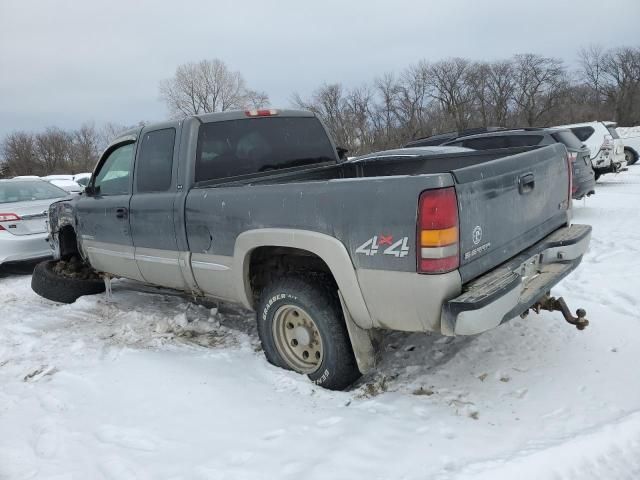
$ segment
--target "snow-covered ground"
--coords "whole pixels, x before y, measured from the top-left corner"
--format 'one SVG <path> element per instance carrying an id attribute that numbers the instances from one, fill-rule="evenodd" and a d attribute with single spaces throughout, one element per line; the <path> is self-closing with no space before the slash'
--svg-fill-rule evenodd
<path id="1" fill-rule="evenodd" d="M 480 336 L 456 339 L 416 334 L 391 334 L 384 340 L 380 369 L 347 392 L 329 392 L 313 386 L 306 378 L 268 365 L 260 350 L 251 315 L 224 306 L 217 311 L 169 294 L 136 292 L 116 283 L 112 304 L 102 295 L 84 298 L 71 305 L 57 305 L 33 294 L 29 276 L 9 273 L 0 278 L 0 479 L 425 479 L 638 479 L 640 470 L 640 166 L 619 175 L 607 175 L 598 183 L 596 196 L 575 204 L 575 221 L 590 223 L 595 227 L 591 248 L 580 268 L 557 288 L 573 308 L 584 307 L 592 324 L 582 333 L 564 322 L 559 315 L 546 312 L 516 320 Z"/>
<path id="2" fill-rule="evenodd" d="M 636 126 L 634 127 L 617 127 L 616 129 L 618 133 L 621 138 L 633 137 L 637 137 L 640 136 L 640 126 Z"/>

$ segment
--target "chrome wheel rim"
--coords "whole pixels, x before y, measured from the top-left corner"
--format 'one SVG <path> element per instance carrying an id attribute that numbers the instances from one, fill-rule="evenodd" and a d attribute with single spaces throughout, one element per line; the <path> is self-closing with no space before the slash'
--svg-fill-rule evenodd
<path id="1" fill-rule="evenodd" d="M 624 154 L 625 156 L 625 160 L 626 160 L 628 164 L 633 160 L 633 157 L 630 151 L 625 150 Z"/>
<path id="2" fill-rule="evenodd" d="M 297 372 L 307 374 L 315 372 L 321 365 L 323 358 L 323 348 L 322 339 L 316 324 L 308 313 L 303 309 L 293 305 L 282 305 L 275 313 L 272 325 L 272 332 L 278 352 L 290 368 Z"/>

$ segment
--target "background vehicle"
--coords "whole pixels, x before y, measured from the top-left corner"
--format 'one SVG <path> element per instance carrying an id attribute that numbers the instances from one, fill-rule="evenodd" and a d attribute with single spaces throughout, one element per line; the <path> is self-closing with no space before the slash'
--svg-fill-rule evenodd
<path id="1" fill-rule="evenodd" d="M 48 208 L 51 203 L 68 195 L 65 191 L 45 181 L 38 179 L 11 179 L 9 180 L 0 180 L 0 264 L 10 262 L 50 257 L 52 253 L 47 240 L 48 235 L 46 224 Z"/>
<path id="2" fill-rule="evenodd" d="M 273 364 L 305 374 L 317 384 L 334 389 L 344 388 L 373 366 L 372 328 L 411 331 L 434 331 L 449 335 L 468 335 L 483 332 L 526 311 L 579 264 L 590 240 L 590 226 L 570 225 L 570 164 L 565 146 L 558 144 L 521 150 L 482 151 L 407 156 L 404 150 L 381 157 L 344 161 L 320 121 L 310 112 L 290 110 L 257 110 L 200 115 L 131 130 L 111 143 L 100 160 L 84 194 L 52 205 L 48 213 L 55 258 L 82 257 L 91 267 L 107 276 L 119 276 L 240 304 L 257 312 L 258 330 L 266 357 Z M 60 301 L 72 301 L 84 292 L 55 272 L 55 263 L 45 262 L 34 271 L 31 287 L 42 296 Z"/>
<path id="3" fill-rule="evenodd" d="M 594 121 L 583 123 L 560 126 L 556 128 L 569 128 L 578 138 L 582 142 L 590 149 L 591 155 L 591 159 L 596 176 L 596 181 L 602 174 L 618 172 L 627 166 L 624 153 L 624 143 L 620 138 L 615 128 L 616 124 L 611 122 Z"/>
<path id="4" fill-rule="evenodd" d="M 474 151 L 471 149 L 459 147 L 437 146 L 427 146 L 425 147 L 407 147 L 400 149 L 395 149 L 375 152 L 357 157 L 353 157 L 348 159 L 350 161 L 372 160 L 378 158 L 384 159 L 392 157 L 395 158 L 416 157 L 432 155 L 439 155 L 470 152 Z"/>
<path id="5" fill-rule="evenodd" d="M 625 157 L 629 166 L 635 164 L 640 156 L 640 127 L 617 127 L 616 130 L 618 133 L 624 144 Z"/>
<path id="6" fill-rule="evenodd" d="M 495 129 L 469 135 L 470 129 L 455 137 L 449 137 L 440 145 L 464 147 L 476 150 L 492 150 L 504 148 L 517 148 L 546 145 L 557 143 L 565 145 L 571 157 L 573 169 L 572 199 L 580 199 L 595 193 L 595 175 L 591 164 L 589 149 L 584 146 L 569 129 L 541 128 L 507 129 Z M 435 141 L 433 136 L 428 138 L 409 142 L 406 146 L 419 146 L 425 143 L 430 144 Z"/>
<path id="7" fill-rule="evenodd" d="M 495 131 L 506 130 L 502 127 L 481 127 L 477 128 L 473 128 L 460 131 L 453 131 L 431 136 L 416 139 L 409 142 L 404 146 L 406 148 L 417 147 L 438 146 L 462 136 L 493 132 Z"/>
<path id="8" fill-rule="evenodd" d="M 73 175 L 73 180 L 84 188 L 88 183 L 91 177 L 91 173 L 81 173 Z"/>
<path id="9" fill-rule="evenodd" d="M 42 177 L 47 181 L 52 184 L 64 190 L 68 193 L 74 195 L 78 195 L 83 191 L 84 187 L 80 185 L 72 179 L 62 178 L 50 178 L 53 177 L 63 177 L 58 175 L 56 176 Z M 71 175 L 67 177 L 72 177 Z"/>

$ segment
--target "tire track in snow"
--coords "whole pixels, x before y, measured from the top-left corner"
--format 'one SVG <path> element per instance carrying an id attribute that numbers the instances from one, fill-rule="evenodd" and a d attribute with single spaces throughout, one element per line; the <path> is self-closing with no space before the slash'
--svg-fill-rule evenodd
<path id="1" fill-rule="evenodd" d="M 437 478 L 448 478 L 482 480 L 510 479 L 517 478 L 521 480 L 537 480 L 541 478 L 595 480 L 607 479 L 626 480 L 634 480 L 640 477 L 640 409 L 609 422 L 602 423 L 551 441 L 537 444 L 528 449 L 517 451 L 510 455 L 476 462 L 467 465 L 457 472 L 447 472 Z"/>

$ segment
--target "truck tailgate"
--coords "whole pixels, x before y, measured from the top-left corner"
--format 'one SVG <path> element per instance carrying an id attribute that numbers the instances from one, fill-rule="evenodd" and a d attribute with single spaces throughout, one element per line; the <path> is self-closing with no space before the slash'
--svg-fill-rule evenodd
<path id="1" fill-rule="evenodd" d="M 561 143 L 451 171 L 456 181 L 456 192 L 459 206 L 460 240 L 460 272 L 463 284 L 486 272 L 534 244 L 561 226 L 568 222 L 569 194 L 569 174 L 566 150 Z"/>

